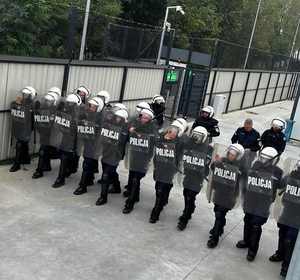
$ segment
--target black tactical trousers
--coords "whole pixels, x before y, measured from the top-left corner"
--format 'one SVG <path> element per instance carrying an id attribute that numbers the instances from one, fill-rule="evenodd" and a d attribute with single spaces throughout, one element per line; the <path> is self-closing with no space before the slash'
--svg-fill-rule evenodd
<path id="1" fill-rule="evenodd" d="M 50 171 L 51 169 L 51 159 L 55 159 L 59 158 L 59 154 L 58 150 L 54 147 L 46 145 L 41 145 L 39 150 L 39 154 L 38 165 L 36 171 L 41 173 L 44 171 Z"/>
<path id="2" fill-rule="evenodd" d="M 196 199 L 196 196 L 200 193 L 189 189 L 184 188 L 183 191 L 184 200 L 185 204 L 182 216 L 180 217 L 186 221 L 190 220 L 194 212 L 196 207 L 195 203 Z"/>
<path id="3" fill-rule="evenodd" d="M 223 234 L 225 225 L 226 225 L 226 216 L 230 209 L 224 207 L 219 205 L 215 204 L 214 209 L 215 217 L 215 221 L 214 226 L 210 233 L 213 238 L 218 241 L 220 236 Z"/>
<path id="4" fill-rule="evenodd" d="M 256 256 L 257 253 L 259 248 L 259 244 L 262 233 L 262 226 L 267 222 L 268 218 L 255 215 L 247 213 L 245 213 L 244 220 L 244 240 L 245 242 L 248 246 L 248 252 L 252 255 Z"/>
<path id="5" fill-rule="evenodd" d="M 117 172 L 117 170 L 118 166 L 114 166 L 106 163 L 102 161 L 101 160 L 102 168 L 102 176 L 100 182 L 101 183 L 105 183 L 110 184 L 117 180 L 118 182 L 119 180 L 119 176 Z"/>
<path id="6" fill-rule="evenodd" d="M 98 167 L 98 160 L 85 157 L 82 165 L 82 170 L 83 168 L 81 179 L 79 185 L 79 186 L 84 187 L 86 187 L 93 184 L 94 178 L 94 174 L 99 172 Z"/>
<path id="7" fill-rule="evenodd" d="M 60 166 L 58 178 L 60 180 L 65 180 L 65 178 L 70 176 L 72 173 L 76 173 L 77 170 L 73 169 L 75 157 L 73 152 L 70 152 L 60 151 L 61 155 L 60 156 Z"/>
<path id="8" fill-rule="evenodd" d="M 17 140 L 16 145 L 16 154 L 14 162 L 14 164 L 18 165 L 25 164 L 30 164 L 31 160 L 29 153 L 29 143 L 26 141 Z"/>
<path id="9" fill-rule="evenodd" d="M 298 229 L 285 225 L 278 223 L 279 233 L 278 248 L 276 253 L 283 259 L 282 266 L 282 271 L 286 273 L 287 273 L 294 249 L 298 235 Z"/>
<path id="10" fill-rule="evenodd" d="M 129 171 L 129 175 L 128 179 L 127 190 L 129 191 L 129 195 L 126 201 L 126 205 L 130 206 L 131 208 L 134 204 L 135 203 L 139 201 L 140 189 L 140 183 L 143 177 L 145 177 L 146 174 L 141 172 L 133 171 Z"/>
<path id="11" fill-rule="evenodd" d="M 156 199 L 154 207 L 151 214 L 151 219 L 156 220 L 160 219 L 159 218 L 159 216 L 165 205 L 166 206 L 168 203 L 169 195 L 171 190 L 173 186 L 173 184 L 164 183 L 162 182 L 156 181 L 155 187 L 156 193 Z"/>

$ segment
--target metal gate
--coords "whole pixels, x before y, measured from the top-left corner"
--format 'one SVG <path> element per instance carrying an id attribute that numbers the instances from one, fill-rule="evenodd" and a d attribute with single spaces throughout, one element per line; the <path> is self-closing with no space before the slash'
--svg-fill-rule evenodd
<path id="1" fill-rule="evenodd" d="M 181 95 L 180 101 L 179 103 L 178 114 L 189 117 L 195 118 L 198 114 L 201 107 L 204 103 L 205 96 L 206 92 L 206 88 L 209 76 L 209 71 L 200 69 L 190 69 L 186 71 L 186 73 L 183 88 Z"/>

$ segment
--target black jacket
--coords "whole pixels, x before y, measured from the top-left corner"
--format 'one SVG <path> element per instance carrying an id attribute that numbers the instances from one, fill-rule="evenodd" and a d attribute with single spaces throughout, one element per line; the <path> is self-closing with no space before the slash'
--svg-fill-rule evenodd
<path id="1" fill-rule="evenodd" d="M 260 138 L 260 134 L 254 129 L 253 129 L 249 132 L 245 131 L 244 127 L 239 127 L 241 128 L 238 128 L 232 137 L 231 140 L 233 144 L 237 143 L 243 146 L 245 150 L 246 149 L 249 149 L 254 152 L 260 150 L 260 146 L 259 142 Z"/>
<path id="2" fill-rule="evenodd" d="M 218 122 L 216 119 L 212 118 L 204 118 L 200 116 L 194 121 L 192 128 L 193 129 L 198 126 L 201 126 L 205 128 L 208 132 L 210 137 L 216 137 L 220 135 L 220 131 L 219 129 Z"/>
<path id="3" fill-rule="evenodd" d="M 268 129 L 262 134 L 261 139 L 262 146 L 263 148 L 268 147 L 272 147 L 276 149 L 279 154 L 281 154 L 284 152 L 286 145 L 286 140 L 285 135 L 281 132 L 274 132 L 274 130 L 272 129 Z"/>

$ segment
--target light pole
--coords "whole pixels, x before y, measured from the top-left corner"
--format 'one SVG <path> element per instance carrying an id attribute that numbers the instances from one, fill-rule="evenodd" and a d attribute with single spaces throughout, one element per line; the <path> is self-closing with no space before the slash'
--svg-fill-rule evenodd
<path id="1" fill-rule="evenodd" d="M 91 0 L 87 0 L 86 3 L 86 7 L 84 21 L 83 29 L 82 33 L 81 44 L 79 60 L 83 60 L 84 56 L 85 45 L 86 43 L 86 38 L 88 23 L 90 8 L 90 6 Z"/>
<path id="2" fill-rule="evenodd" d="M 295 45 L 297 40 L 298 30 L 299 32 L 300 21 L 300 17 L 299 15 L 299 20 L 297 26 L 294 36 L 294 37 L 291 50 L 287 66 L 286 71 L 288 71 L 291 59 L 293 56 Z"/>
<path id="3" fill-rule="evenodd" d="M 255 19 L 254 24 L 253 26 L 251 35 L 248 47 L 246 56 L 244 64 L 244 67 L 242 68 L 246 69 L 247 65 L 250 52 L 252 44 L 255 31 L 258 17 L 260 11 L 262 0 L 259 0 L 259 1 L 258 5 Z"/>
<path id="4" fill-rule="evenodd" d="M 168 21 L 169 10 L 172 9 L 176 9 L 176 12 L 180 12 L 183 16 L 185 13 L 182 7 L 183 6 L 168 6 L 166 10 L 165 17 L 163 25 L 161 37 L 159 49 L 156 64 L 159 65 L 160 63 L 161 54 L 163 46 L 163 45 L 166 29 L 166 28 L 168 24 L 167 19 Z"/>

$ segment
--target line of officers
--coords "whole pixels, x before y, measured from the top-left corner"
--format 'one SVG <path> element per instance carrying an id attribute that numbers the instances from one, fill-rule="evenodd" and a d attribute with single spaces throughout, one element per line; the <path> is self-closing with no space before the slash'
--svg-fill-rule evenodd
<path id="1" fill-rule="evenodd" d="M 227 147 L 219 144 L 212 144 L 212 138 L 220 135 L 218 121 L 213 118 L 214 112 L 212 107 L 208 106 L 203 108 L 189 132 L 187 121 L 180 117 L 168 125 L 164 125 L 165 99 L 157 94 L 150 103 L 142 102 L 136 106 L 136 114 L 130 118 L 125 104 L 110 104 L 110 94 L 106 91 L 101 91 L 92 98 L 86 86 L 81 86 L 66 97 L 61 97 L 60 88 L 53 87 L 43 96 L 37 96 L 35 89 L 29 86 L 23 89 L 11 106 L 12 134 L 16 142 L 16 157 L 10 172 L 17 172 L 23 164 L 30 164 L 29 145 L 33 130 L 40 143 L 38 166 L 32 178 L 37 179 L 43 176 L 44 172 L 51 171 L 51 159 L 61 159 L 58 176 L 52 187 L 59 188 L 65 184 L 68 177 L 77 172 L 80 156 L 83 156 L 82 173 L 78 188 L 74 191 L 74 195 L 82 195 L 88 191 L 88 187 L 94 184 L 95 176 L 98 172 L 98 162 L 101 158 L 102 176 L 98 182 L 101 186 L 101 193 L 95 205 L 106 205 L 109 193 L 122 193 L 117 169 L 122 159 L 129 171 L 127 184 L 123 193 L 126 198 L 123 213 L 128 215 L 139 201 L 142 180 L 152 166 L 156 200 L 148 222 L 155 223 L 159 220 L 160 214 L 168 202 L 170 192 L 175 184 L 183 186 L 184 209 L 178 221 L 177 230 L 184 230 L 196 209 L 195 200 L 207 180 L 206 192 L 208 201 L 214 203 L 215 223 L 209 233 L 208 248 L 215 248 L 224 231 L 227 213 L 241 204 L 245 213 L 243 239 L 237 243 L 236 247 L 248 249 L 247 260 L 252 262 L 257 254 L 263 226 L 273 212 L 278 221 L 279 233 L 278 249 L 274 255 L 270 257 L 270 261 L 282 262 L 281 276 L 286 275 L 296 240 L 300 223 L 300 158 L 290 158 L 283 161 L 281 155 L 284 151 L 286 142 L 284 137 L 285 121 L 279 118 L 273 120 L 270 129 L 266 130 L 261 137 L 253 127 L 252 119 L 247 119 L 243 126 L 234 133 L 231 144 Z"/>

